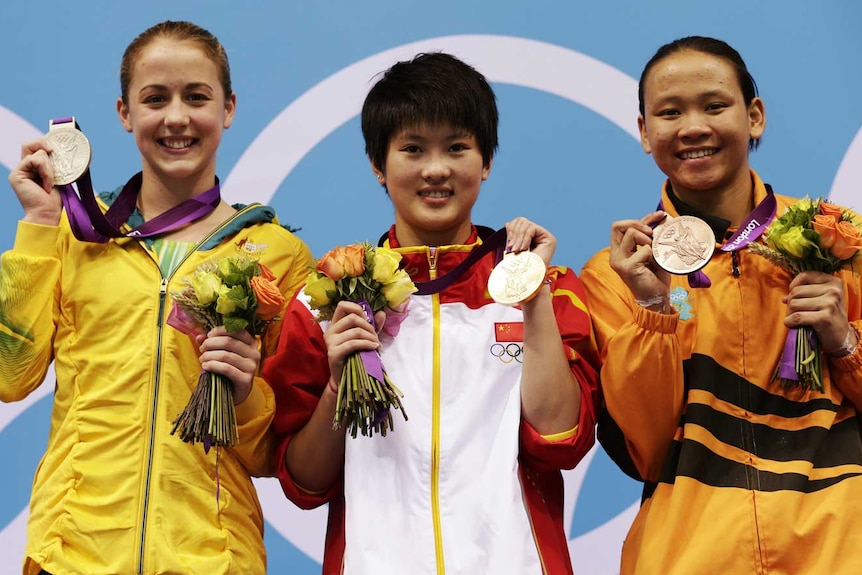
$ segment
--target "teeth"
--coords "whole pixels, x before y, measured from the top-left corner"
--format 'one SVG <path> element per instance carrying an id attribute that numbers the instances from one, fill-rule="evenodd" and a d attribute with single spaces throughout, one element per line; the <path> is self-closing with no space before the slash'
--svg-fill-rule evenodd
<path id="1" fill-rule="evenodd" d="M 705 150 L 688 151 L 681 154 L 683 159 L 695 159 L 709 156 L 714 154 L 718 150 L 714 149 L 709 149 Z"/>
<path id="2" fill-rule="evenodd" d="M 172 149 L 183 149 L 188 147 L 192 145 L 193 141 L 192 139 L 188 139 L 178 140 L 174 139 L 172 140 L 163 140 L 164 145 Z"/>
<path id="3" fill-rule="evenodd" d="M 446 191 L 427 191 L 425 192 L 421 192 L 421 196 L 425 197 L 434 198 L 442 198 L 450 196 L 450 192 Z"/>

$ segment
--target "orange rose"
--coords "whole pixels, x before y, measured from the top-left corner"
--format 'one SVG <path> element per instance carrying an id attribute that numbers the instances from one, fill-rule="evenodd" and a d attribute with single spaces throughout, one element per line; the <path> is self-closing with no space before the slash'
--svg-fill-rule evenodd
<path id="1" fill-rule="evenodd" d="M 260 271 L 260 276 L 267 280 L 271 281 L 275 281 L 276 277 L 268 267 L 263 264 L 259 263 L 258 262 L 258 266 Z"/>
<path id="2" fill-rule="evenodd" d="M 837 235 L 836 227 L 838 222 L 835 216 L 831 215 L 815 215 L 812 222 L 813 228 L 820 236 L 819 244 L 822 249 L 828 251 L 835 243 Z"/>
<path id="3" fill-rule="evenodd" d="M 862 232 L 852 223 L 848 221 L 842 221 L 837 224 L 836 230 L 837 234 L 836 240 L 830 251 L 833 256 L 840 260 L 848 260 L 854 258 L 862 247 Z"/>
<path id="4" fill-rule="evenodd" d="M 316 268 L 317 270 L 331 279 L 335 281 L 339 280 L 346 276 L 346 271 L 343 263 L 337 254 L 341 247 L 339 247 L 328 252 L 317 261 Z"/>
<path id="5" fill-rule="evenodd" d="M 357 277 L 363 274 L 365 270 L 365 248 L 363 245 L 356 244 L 348 246 L 336 248 L 336 257 L 343 266 L 347 277 Z"/>
<path id="6" fill-rule="evenodd" d="M 836 221 L 840 221 L 845 209 L 835 204 L 825 201 L 821 201 L 819 205 L 820 213 L 827 216 L 833 216 Z"/>
<path id="7" fill-rule="evenodd" d="M 281 312 L 285 302 L 284 297 L 275 285 L 269 280 L 261 276 L 256 276 L 250 279 L 251 287 L 257 299 L 257 308 L 255 314 L 257 318 L 264 321 L 268 321 L 274 318 Z"/>

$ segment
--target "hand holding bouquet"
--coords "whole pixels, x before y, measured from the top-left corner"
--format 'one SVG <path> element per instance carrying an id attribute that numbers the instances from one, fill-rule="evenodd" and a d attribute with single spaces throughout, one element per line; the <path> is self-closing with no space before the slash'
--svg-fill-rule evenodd
<path id="1" fill-rule="evenodd" d="M 206 333 L 222 324 L 229 333 L 245 330 L 255 336 L 262 335 L 271 321 L 277 318 L 284 305 L 284 298 L 273 282 L 275 278 L 267 267 L 248 257 L 226 257 L 214 262 L 207 262 L 198 267 L 192 276 L 183 279 L 185 288 L 171 293 L 174 304 L 167 323 L 184 333 L 194 336 Z M 188 404 L 175 421 L 171 434 L 178 432 L 181 439 L 188 443 L 202 442 L 206 452 L 212 446 L 234 446 L 237 440 L 237 432 L 232 383 L 223 375 L 202 371 Z"/>
<path id="2" fill-rule="evenodd" d="M 317 321 L 330 320 L 339 301 L 355 302 L 362 306 L 368 321 L 374 325 L 374 313 L 383 310 L 394 310 L 399 319 L 403 319 L 407 300 L 416 289 L 408 274 L 399 268 L 400 254 L 387 248 L 375 248 L 367 243 L 338 247 L 323 256 L 309 275 L 304 292 L 310 299 L 310 306 L 318 312 Z M 407 417 L 400 400 L 403 395 L 391 381 L 383 368 L 377 351 L 360 351 L 347 357 L 339 386 L 333 428 L 337 429 L 345 422 L 353 438 L 359 432 L 370 437 L 375 431 L 384 436 L 394 426 L 390 408 L 400 409 L 406 421 Z"/>
<path id="3" fill-rule="evenodd" d="M 819 198 L 813 201 L 806 198 L 790 206 L 785 213 L 770 224 L 763 236 L 765 244 L 751 243 L 750 249 L 790 272 L 795 276 L 803 271 L 816 271 L 829 274 L 833 274 L 854 261 L 862 248 L 862 223 L 849 211 Z M 809 325 L 790 330 L 775 377 L 781 379 L 785 386 L 798 385 L 819 391 L 823 391 L 821 346 L 814 330 Z"/>

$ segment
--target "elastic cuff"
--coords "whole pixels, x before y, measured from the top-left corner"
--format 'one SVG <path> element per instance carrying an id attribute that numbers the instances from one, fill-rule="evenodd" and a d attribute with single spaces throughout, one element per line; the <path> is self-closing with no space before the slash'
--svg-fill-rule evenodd
<path id="1" fill-rule="evenodd" d="M 267 401 L 266 396 L 260 386 L 259 382 L 260 380 L 256 378 L 248 397 L 241 403 L 235 406 L 235 411 L 237 424 L 241 425 L 256 418 L 266 410 Z"/>
<path id="2" fill-rule="evenodd" d="M 14 245 L 13 249 L 23 255 L 36 256 L 54 256 L 56 249 L 56 244 L 60 229 L 59 226 L 50 226 L 21 221 L 18 222 Z"/>
<path id="3" fill-rule="evenodd" d="M 675 332 L 679 318 L 679 313 L 675 310 L 669 314 L 652 311 L 639 305 L 634 305 L 634 319 L 635 323 L 647 330 L 670 334 Z"/>

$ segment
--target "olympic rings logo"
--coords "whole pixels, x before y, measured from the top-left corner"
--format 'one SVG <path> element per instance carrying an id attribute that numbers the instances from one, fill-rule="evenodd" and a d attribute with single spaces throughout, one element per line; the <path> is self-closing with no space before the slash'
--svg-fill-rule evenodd
<path id="1" fill-rule="evenodd" d="M 493 343 L 490 348 L 490 354 L 505 364 L 516 362 L 520 364 L 523 363 L 523 348 L 521 344 L 517 343 L 509 343 L 505 345 L 500 343 Z"/>

